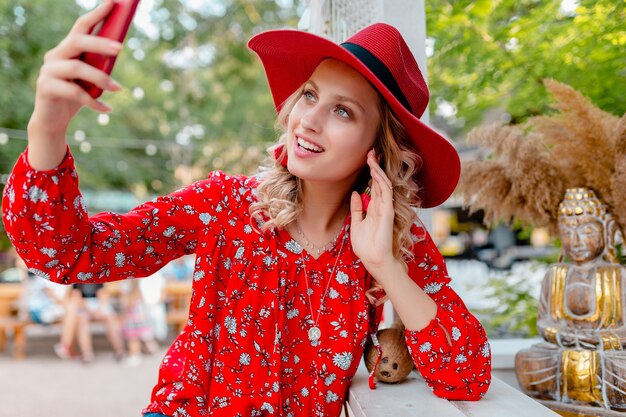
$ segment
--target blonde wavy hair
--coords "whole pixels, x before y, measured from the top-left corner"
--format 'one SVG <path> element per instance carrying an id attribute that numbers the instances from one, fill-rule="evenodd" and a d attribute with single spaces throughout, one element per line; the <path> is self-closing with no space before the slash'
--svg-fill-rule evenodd
<path id="1" fill-rule="evenodd" d="M 380 165 L 392 183 L 395 215 L 393 245 L 394 256 L 406 263 L 413 258 L 411 248 L 414 242 L 410 228 L 417 218 L 414 207 L 419 207 L 418 186 L 413 177 L 421 162 L 419 157 L 410 146 L 405 129 L 393 113 L 383 98 L 379 95 L 379 107 L 381 118 L 374 147 L 376 153 L 380 158 Z M 257 202 L 251 203 L 250 212 L 252 218 L 260 221 L 262 232 L 271 228 L 283 228 L 295 220 L 301 211 L 301 195 L 302 191 L 299 178 L 290 173 L 280 162 L 286 153 L 286 146 L 277 159 L 274 155 L 274 149 L 286 142 L 286 127 L 289 114 L 303 93 L 303 86 L 286 100 L 278 116 L 276 126 L 281 133 L 276 144 L 269 149 L 270 157 L 261 169 L 260 180 L 257 190 Z M 360 194 L 365 192 L 371 179 L 369 168 L 365 165 L 353 188 Z"/>

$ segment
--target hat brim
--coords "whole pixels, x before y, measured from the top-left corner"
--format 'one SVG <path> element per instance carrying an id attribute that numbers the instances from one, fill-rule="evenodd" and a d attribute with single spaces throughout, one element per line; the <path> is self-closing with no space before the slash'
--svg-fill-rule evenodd
<path id="1" fill-rule="evenodd" d="M 422 161 L 422 165 L 414 177 L 420 188 L 418 195 L 424 208 L 434 207 L 443 203 L 452 193 L 457 184 L 460 173 L 460 163 L 458 155 L 451 143 L 406 109 L 370 69 L 351 53 L 339 45 L 325 38 L 298 30 L 289 29 L 267 31 L 254 36 L 248 43 L 248 47 L 259 55 L 264 67 L 276 109 L 280 110 L 286 99 L 308 80 L 316 68 L 324 59 L 332 58 L 350 65 L 366 78 L 381 94 L 404 127 L 411 142 Z"/>

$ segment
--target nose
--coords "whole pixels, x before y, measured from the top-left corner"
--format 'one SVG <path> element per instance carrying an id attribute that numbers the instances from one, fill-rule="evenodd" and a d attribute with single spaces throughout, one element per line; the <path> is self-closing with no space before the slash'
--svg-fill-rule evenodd
<path id="1" fill-rule="evenodd" d="M 312 131 L 320 133 L 322 125 L 322 115 L 321 106 L 317 105 L 310 108 L 302 115 L 301 120 L 301 124 L 303 128 Z"/>

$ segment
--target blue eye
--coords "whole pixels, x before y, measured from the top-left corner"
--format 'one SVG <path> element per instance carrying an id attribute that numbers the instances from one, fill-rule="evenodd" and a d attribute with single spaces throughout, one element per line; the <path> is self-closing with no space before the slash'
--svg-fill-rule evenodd
<path id="1" fill-rule="evenodd" d="M 336 112 L 340 117 L 345 118 L 350 118 L 350 114 L 348 110 L 345 108 L 340 106 L 336 108 Z"/>
<path id="2" fill-rule="evenodd" d="M 314 100 L 315 98 L 315 96 L 313 92 L 309 90 L 305 90 L 302 95 L 305 99 L 310 100 Z"/>

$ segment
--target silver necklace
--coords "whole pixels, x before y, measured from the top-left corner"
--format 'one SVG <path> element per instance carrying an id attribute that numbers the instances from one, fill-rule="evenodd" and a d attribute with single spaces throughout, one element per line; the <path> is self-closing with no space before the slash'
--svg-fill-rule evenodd
<path id="1" fill-rule="evenodd" d="M 310 248 L 312 252 L 316 252 L 316 255 L 319 256 L 330 248 L 334 246 L 338 238 L 343 227 L 343 224 L 335 235 L 329 242 L 322 246 L 318 246 L 312 243 L 307 237 L 302 230 L 299 223 L 299 219 L 296 219 L 296 225 L 297 231 L 300 236 L 309 250 Z"/>
<path id="2" fill-rule="evenodd" d="M 317 326 L 324 303 L 332 278 L 335 273 L 339 258 L 341 256 L 347 236 L 344 236 L 332 270 L 320 302 L 320 306 L 315 320 L 307 332 L 309 340 L 313 346 L 316 346 L 321 336 L 321 329 Z M 313 313 L 310 290 L 309 287 L 309 282 L 308 274 L 304 257 L 302 257 L 302 263 L 305 274 L 305 281 L 309 303 L 309 305 L 311 320 L 313 320 Z"/>

